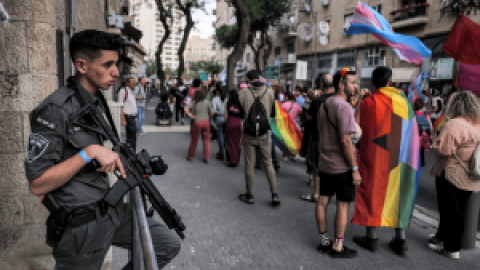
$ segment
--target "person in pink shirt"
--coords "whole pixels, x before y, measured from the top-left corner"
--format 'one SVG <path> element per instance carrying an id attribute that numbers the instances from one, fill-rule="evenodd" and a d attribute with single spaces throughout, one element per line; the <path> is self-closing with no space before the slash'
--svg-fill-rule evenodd
<path id="1" fill-rule="evenodd" d="M 192 100 L 194 95 L 194 94 L 200 87 L 202 83 L 202 82 L 199 78 L 193 80 L 193 86 L 189 91 L 189 95 Z"/>
<path id="2" fill-rule="evenodd" d="M 294 96 L 292 92 L 287 92 L 285 95 L 285 100 L 281 105 L 281 106 L 288 114 L 291 120 L 295 123 L 296 123 L 299 116 L 301 115 L 302 111 L 301 107 L 297 104 Z"/>

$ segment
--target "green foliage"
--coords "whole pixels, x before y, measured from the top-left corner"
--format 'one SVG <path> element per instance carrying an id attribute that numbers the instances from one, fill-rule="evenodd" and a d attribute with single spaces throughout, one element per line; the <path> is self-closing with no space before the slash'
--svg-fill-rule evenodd
<path id="1" fill-rule="evenodd" d="M 171 76 L 172 74 L 172 69 L 170 67 L 166 67 L 165 69 L 164 67 L 164 71 L 167 76 Z"/>
<path id="2" fill-rule="evenodd" d="M 145 62 L 147 65 L 146 72 L 147 76 L 156 75 L 157 73 L 158 68 L 156 63 L 155 61 L 151 61 L 149 62 Z"/>
<path id="3" fill-rule="evenodd" d="M 228 49 L 233 47 L 235 46 L 237 42 L 238 32 L 238 24 L 237 26 L 236 24 L 231 26 L 225 25 L 220 26 L 222 27 L 216 28 L 216 39 L 220 46 L 220 47 Z"/>
<path id="4" fill-rule="evenodd" d="M 214 73 L 218 74 L 223 70 L 223 66 L 217 63 L 212 60 L 206 61 L 202 60 L 202 61 L 193 62 L 191 65 L 190 70 L 194 72 L 196 76 L 200 71 L 204 71 L 210 74 Z"/>
<path id="5" fill-rule="evenodd" d="M 279 20 L 290 8 L 289 0 L 244 0 L 246 5 L 250 12 L 251 19 L 250 28 L 250 33 L 254 33 L 258 31 L 264 31 L 268 29 L 270 25 L 273 25 L 275 21 Z M 216 40 L 222 48 L 230 49 L 236 45 L 239 33 L 238 32 L 238 25 L 236 24 L 231 26 L 223 25 L 216 29 Z"/>

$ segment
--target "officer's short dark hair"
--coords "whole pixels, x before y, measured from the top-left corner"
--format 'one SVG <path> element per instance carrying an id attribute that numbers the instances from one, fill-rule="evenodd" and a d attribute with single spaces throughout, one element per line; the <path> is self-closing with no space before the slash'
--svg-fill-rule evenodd
<path id="1" fill-rule="evenodd" d="M 375 69 L 372 74 L 372 84 L 377 88 L 386 87 L 392 77 L 392 70 L 388 67 L 384 66 L 380 66 L 376 68 Z"/>
<path id="2" fill-rule="evenodd" d="M 74 34 L 70 41 L 69 48 L 72 61 L 80 57 L 85 58 L 90 61 L 99 58 L 102 54 L 101 50 L 116 51 L 120 51 L 122 44 L 122 40 L 116 36 L 101 31 L 95 30 L 85 30 Z"/>

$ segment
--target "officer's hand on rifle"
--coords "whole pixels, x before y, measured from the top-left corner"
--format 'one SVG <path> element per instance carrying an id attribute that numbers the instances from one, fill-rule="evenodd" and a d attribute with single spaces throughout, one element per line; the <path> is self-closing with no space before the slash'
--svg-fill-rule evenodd
<path id="1" fill-rule="evenodd" d="M 103 172 L 114 172 L 118 168 L 123 178 L 126 178 L 126 174 L 121 161 L 120 156 L 116 153 L 102 146 L 98 145 L 91 145 L 84 149 L 87 154 L 92 160 L 95 159 L 102 166 L 96 171 Z"/>

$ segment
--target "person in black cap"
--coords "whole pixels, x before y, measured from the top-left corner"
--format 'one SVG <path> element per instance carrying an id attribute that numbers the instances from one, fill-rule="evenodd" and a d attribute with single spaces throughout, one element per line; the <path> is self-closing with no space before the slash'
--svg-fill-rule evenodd
<path id="1" fill-rule="evenodd" d="M 239 101 L 246 115 L 244 122 L 243 136 L 242 141 L 244 153 L 245 163 L 246 193 L 239 196 L 240 201 L 250 204 L 254 204 L 254 199 L 252 194 L 253 190 L 253 181 L 255 157 L 255 148 L 258 147 L 260 151 L 272 194 L 272 205 L 280 205 L 280 200 L 277 191 L 277 187 L 275 171 L 272 163 L 271 150 L 271 142 L 270 117 L 275 117 L 275 99 L 274 92 L 259 80 L 259 74 L 256 70 L 252 70 L 247 73 L 248 88 L 239 91 Z M 254 102 L 258 97 L 261 104 Z M 260 120 L 267 119 L 264 121 Z"/>
<path id="2" fill-rule="evenodd" d="M 321 243 L 317 249 L 322 252 L 329 252 L 329 256 L 333 258 L 351 258 L 356 257 L 358 251 L 347 248 L 343 243 L 344 235 L 348 221 L 348 212 L 350 204 L 355 198 L 356 186 L 360 184 L 362 179 L 359 173 L 355 156 L 355 148 L 350 136 L 357 132 L 353 108 L 347 101 L 357 92 L 356 73 L 345 68 L 335 74 L 333 78 L 333 84 L 336 90 L 335 95 L 327 99 L 320 107 L 318 114 L 317 126 L 319 134 L 319 158 L 318 167 L 320 179 L 320 196 L 317 205 L 316 214 Z M 327 207 L 333 195 L 336 195 L 337 209 L 335 224 L 335 241 L 332 243 L 327 234 L 327 228 L 326 215 Z"/>

